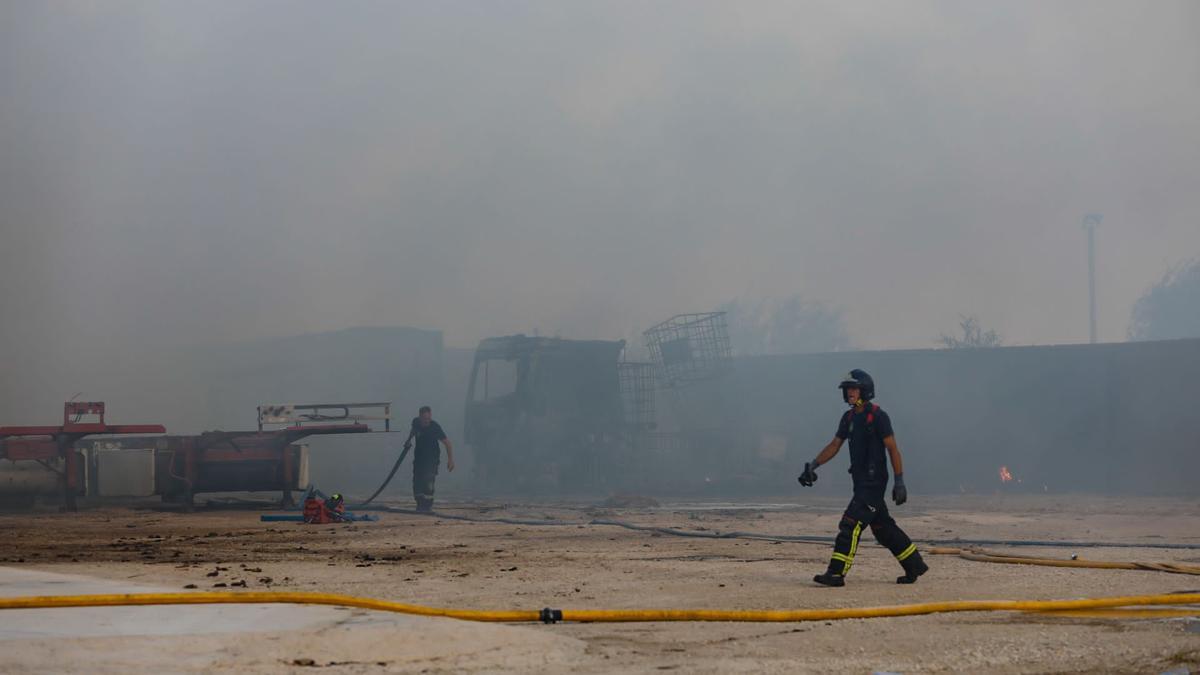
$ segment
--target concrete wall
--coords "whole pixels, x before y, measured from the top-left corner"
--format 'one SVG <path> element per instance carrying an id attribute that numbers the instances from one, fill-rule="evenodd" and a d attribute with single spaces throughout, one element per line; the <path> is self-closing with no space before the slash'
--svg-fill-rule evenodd
<path id="1" fill-rule="evenodd" d="M 725 475 L 742 477 L 730 486 L 773 494 L 793 489 L 799 468 L 832 438 L 843 407 L 836 386 L 844 373 L 855 367 L 866 369 L 877 380 L 877 402 L 891 414 L 905 460 L 909 488 L 931 492 L 985 492 L 1000 489 L 1200 494 L 1200 436 L 1191 385 L 1200 381 L 1200 340 L 970 350 L 920 350 L 737 358 L 732 376 L 687 394 L 681 424 L 699 439 L 706 424 L 712 437 L 726 443 Z M 848 488 L 844 453 L 822 472 L 821 491 Z M 1000 485 L 998 470 L 1006 465 L 1021 484 Z M 712 449 L 696 448 L 696 455 L 712 455 Z"/>

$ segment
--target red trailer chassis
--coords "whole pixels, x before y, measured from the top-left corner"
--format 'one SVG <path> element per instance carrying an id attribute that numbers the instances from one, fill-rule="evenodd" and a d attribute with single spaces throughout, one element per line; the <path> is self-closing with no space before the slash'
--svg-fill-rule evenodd
<path id="1" fill-rule="evenodd" d="M 110 425 L 105 422 L 105 404 L 101 402 L 68 402 L 64 404 L 63 424 L 58 426 L 0 426 L 0 459 L 37 461 L 50 470 L 59 473 L 59 481 L 62 489 L 64 509 L 72 511 L 77 510 L 76 498 L 82 487 L 80 479 L 80 456 L 74 444 L 82 438 L 93 435 L 166 433 L 162 425 L 147 424 L 137 425 Z M 63 468 L 60 472 L 48 463 L 57 459 L 63 459 Z"/>
<path id="2" fill-rule="evenodd" d="M 294 443 L 309 436 L 366 433 L 372 430 L 363 423 L 303 427 L 296 426 L 275 430 L 262 431 L 208 432 L 195 436 L 170 436 L 144 440 L 154 442 L 160 471 L 156 472 L 156 491 L 167 501 L 178 501 L 190 508 L 196 493 L 281 490 L 283 506 L 294 506 L 290 490 L 297 484 L 299 449 Z"/>
<path id="3" fill-rule="evenodd" d="M 390 428 L 390 403 L 329 404 L 266 406 L 259 409 L 259 429 L 251 431 L 214 431 L 188 436 L 144 436 L 165 433 L 163 425 L 110 425 L 104 422 L 105 406 L 104 402 L 69 402 L 65 404 L 62 426 L 0 426 L 0 459 L 36 461 L 59 476 L 65 510 L 77 511 L 77 496 L 82 493 L 81 469 L 83 464 L 75 442 L 92 435 L 142 435 L 118 440 L 119 447 L 130 449 L 153 449 L 156 466 L 154 492 L 167 501 L 177 501 L 190 508 L 195 494 L 205 492 L 281 491 L 284 506 L 292 505 L 291 489 L 298 487 L 300 450 L 294 443 L 309 436 L 366 433 L 373 430 L 360 420 L 383 420 L 386 429 Z M 383 408 L 383 416 L 370 416 L 357 412 L 358 408 Z M 286 425 L 285 429 L 263 429 L 264 425 Z M 62 470 L 50 464 L 55 460 L 62 460 Z"/>

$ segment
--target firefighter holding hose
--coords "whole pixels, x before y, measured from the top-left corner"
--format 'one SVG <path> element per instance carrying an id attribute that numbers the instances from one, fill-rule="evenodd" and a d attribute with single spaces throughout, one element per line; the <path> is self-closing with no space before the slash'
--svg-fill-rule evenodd
<path id="1" fill-rule="evenodd" d="M 440 452 L 439 443 L 445 446 L 447 457 L 447 470 L 453 472 L 455 465 L 452 444 L 440 425 L 432 419 L 432 412 L 430 406 L 422 406 L 417 417 L 413 419 L 409 436 L 405 443 L 406 451 L 414 440 L 416 444 L 413 465 L 413 494 L 418 512 L 431 512 L 434 499 L 435 483 L 440 461 Z"/>
<path id="2" fill-rule="evenodd" d="M 827 572 L 814 576 L 814 581 L 821 585 L 841 587 L 853 563 L 863 528 L 868 526 L 878 542 L 892 552 L 904 570 L 904 574 L 896 579 L 899 584 L 912 584 L 928 569 L 915 545 L 889 514 L 885 499 L 889 477 L 886 457 L 890 459 L 896 477 L 892 497 L 897 507 L 907 501 L 907 491 L 904 483 L 902 457 L 896 442 L 890 418 L 878 405 L 871 402 L 875 395 L 874 380 L 864 371 L 856 368 L 846 375 L 839 385 L 844 401 L 851 407 L 842 416 L 835 436 L 811 462 L 806 463 L 798 482 L 805 486 L 812 486 L 817 479 L 816 469 L 831 460 L 848 439 L 850 447 L 850 471 L 853 483 L 853 497 L 842 517 Z"/>

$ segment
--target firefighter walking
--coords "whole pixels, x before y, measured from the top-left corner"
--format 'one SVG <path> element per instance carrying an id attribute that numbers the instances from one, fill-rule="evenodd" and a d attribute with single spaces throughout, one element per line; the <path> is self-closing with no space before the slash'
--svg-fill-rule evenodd
<path id="1" fill-rule="evenodd" d="M 851 407 L 842 416 L 834 439 L 810 462 L 806 463 L 798 482 L 805 486 L 812 486 L 817 479 L 816 469 L 830 461 L 839 451 L 843 443 L 849 439 L 853 497 L 841 520 L 827 572 L 814 576 L 814 581 L 825 586 L 844 586 L 844 578 L 852 567 L 864 526 L 869 527 L 876 540 L 893 554 L 904 570 L 896 583 L 911 584 L 928 569 L 915 545 L 889 514 L 885 498 L 889 478 L 886 455 L 890 459 L 895 478 L 892 496 L 897 507 L 907 501 L 907 491 L 904 483 L 902 458 L 895 439 L 890 418 L 878 405 L 871 402 L 875 395 L 874 380 L 864 371 L 856 368 L 846 375 L 839 385 L 844 401 Z"/>

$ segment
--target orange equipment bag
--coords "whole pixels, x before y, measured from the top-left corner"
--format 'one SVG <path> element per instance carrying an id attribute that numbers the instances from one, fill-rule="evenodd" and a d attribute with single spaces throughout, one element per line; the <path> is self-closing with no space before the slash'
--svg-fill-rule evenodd
<path id="1" fill-rule="evenodd" d="M 323 500 L 315 497 L 309 497 L 304 501 L 303 510 L 304 523 L 315 524 L 324 524 L 332 522 L 325 507 Z"/>
<path id="2" fill-rule="evenodd" d="M 303 507 L 303 521 L 308 524 L 326 524 L 340 522 L 344 522 L 344 503 L 337 503 L 333 509 L 329 508 L 324 500 L 314 496 L 305 499 Z"/>

